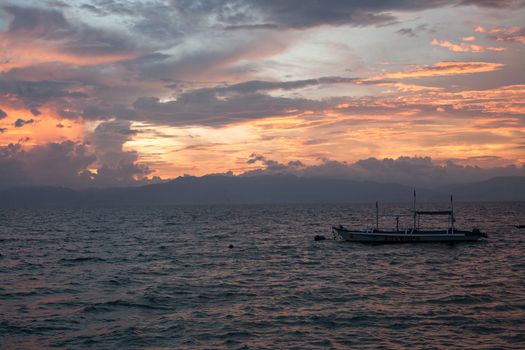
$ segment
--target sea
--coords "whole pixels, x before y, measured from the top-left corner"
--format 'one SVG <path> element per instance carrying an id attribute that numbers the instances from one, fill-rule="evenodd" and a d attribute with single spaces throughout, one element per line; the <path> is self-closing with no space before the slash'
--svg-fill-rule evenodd
<path id="1" fill-rule="evenodd" d="M 332 239 L 331 224 L 364 227 L 375 224 L 375 204 L 232 205 L 66 209 L 0 209 L 0 349 L 391 349 L 525 349 L 525 230 L 515 226 L 525 223 L 525 202 L 455 203 L 456 227 L 469 230 L 476 227 L 488 234 L 488 238 L 476 243 L 445 244 L 413 243 L 378 245 L 344 242 Z M 402 212 L 407 209 L 405 204 L 380 205 L 380 212 Z M 448 204 L 421 204 L 427 208 L 442 208 Z M 437 222 L 419 222 L 421 226 L 437 226 Z M 327 240 L 315 241 L 314 235 L 323 235 Z M 392 224 L 386 218 L 379 225 Z"/>

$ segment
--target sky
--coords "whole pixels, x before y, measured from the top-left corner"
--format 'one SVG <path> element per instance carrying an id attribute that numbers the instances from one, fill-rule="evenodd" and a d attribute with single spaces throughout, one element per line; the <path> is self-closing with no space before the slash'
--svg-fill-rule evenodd
<path id="1" fill-rule="evenodd" d="M 78 188 L 141 185 L 186 175 L 224 174 L 245 176 L 286 172 L 300 176 L 359 179 L 427 185 L 483 180 L 495 176 L 525 174 L 525 1 L 515 0 L 346 1 L 270 0 L 263 1 L 173 0 L 0 0 L 0 187 L 28 185 L 48 185 Z"/>

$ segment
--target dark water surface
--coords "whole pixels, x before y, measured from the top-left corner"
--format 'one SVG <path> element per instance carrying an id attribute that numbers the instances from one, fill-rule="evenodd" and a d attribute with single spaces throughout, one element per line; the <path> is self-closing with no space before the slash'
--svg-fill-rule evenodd
<path id="1" fill-rule="evenodd" d="M 289 205 L 172 207 L 137 209 L 59 210 L 0 210 L 0 349 L 44 349 L 48 348 L 93 349 L 181 349 L 222 348 L 243 349 L 414 348 L 439 349 L 448 348 L 525 349 L 525 231 L 514 227 L 517 223 L 525 224 L 525 203 L 458 203 L 458 227 L 468 229 L 476 226 L 490 234 L 486 242 L 453 245 L 439 244 L 366 245 L 328 240 L 314 243 L 313 236 L 319 233 L 331 237 L 330 224 L 348 223 L 361 226 L 374 215 L 374 205 Z"/>

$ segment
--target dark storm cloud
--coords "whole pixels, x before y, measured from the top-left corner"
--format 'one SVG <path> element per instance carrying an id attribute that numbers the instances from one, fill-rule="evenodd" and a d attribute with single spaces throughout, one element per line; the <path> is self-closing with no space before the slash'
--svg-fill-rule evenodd
<path id="1" fill-rule="evenodd" d="M 237 92 L 238 93 L 251 93 L 276 90 L 292 90 L 304 88 L 309 86 L 327 84 L 341 84 L 358 83 L 361 81 L 357 78 L 335 77 L 320 77 L 322 78 L 290 81 L 276 81 L 278 82 L 256 80 L 215 88 L 209 90 L 219 93 Z"/>
<path id="2" fill-rule="evenodd" d="M 516 8 L 525 7 L 525 1 L 521 0 L 463 0 L 461 1 L 457 1 L 458 5 L 473 5 L 481 7 L 496 8 L 506 8 L 504 7 Z"/>
<path id="3" fill-rule="evenodd" d="M 436 187 L 442 185 L 480 181 L 499 176 L 525 176 L 525 166 L 517 167 L 512 165 L 502 167 L 482 168 L 474 166 L 466 166 L 458 164 L 462 159 L 450 160 L 441 165 L 436 163 L 429 157 L 400 157 L 396 159 L 390 158 L 379 159 L 371 158 L 360 160 L 354 163 L 349 163 L 326 159 L 322 160 L 321 164 L 309 166 L 292 161 L 285 164 L 267 158 L 259 154 L 252 154 L 247 161 L 250 164 L 260 163 L 263 167 L 247 172 L 240 176 L 284 174 L 292 174 L 298 176 L 314 178 L 329 178 L 374 181 L 386 183 L 396 183 L 414 186 Z"/>
<path id="4" fill-rule="evenodd" d="M 215 94 L 204 92 L 194 92 L 181 95 L 176 101 L 161 102 L 157 97 L 142 97 L 134 103 L 135 113 L 142 119 L 160 124 L 175 125 L 195 125 L 220 126 L 238 122 L 280 115 L 296 115 L 298 110 L 314 109 L 319 110 L 323 103 L 304 99 L 296 99 L 280 97 L 273 97 L 268 95 L 255 93 L 249 94 L 236 95 L 220 100 Z"/>
<path id="5" fill-rule="evenodd" d="M 52 39 L 63 39 L 67 37 L 71 34 L 72 28 L 67 21 L 61 12 L 57 11 L 38 8 L 30 8 L 14 6 L 6 6 L 2 8 L 13 17 L 8 28 L 7 33 L 16 35 L 19 37 L 26 37 Z"/>
<path id="6" fill-rule="evenodd" d="M 218 23 L 222 23 L 228 29 L 259 29 L 290 28 L 301 29 L 324 25 L 348 25 L 357 26 L 386 25 L 396 22 L 396 17 L 390 12 L 397 11 L 416 11 L 447 6 L 467 6 L 471 5 L 492 8 L 517 7 L 523 6 L 524 0 L 433 0 L 427 1 L 407 0 L 403 1 L 385 0 L 354 1 L 340 0 L 311 1 L 297 0 L 269 0 L 263 1 L 251 0 L 203 1 L 173 0 L 172 2 L 175 8 L 182 9 L 186 15 L 193 16 L 211 15 Z"/>
<path id="7" fill-rule="evenodd" d="M 270 30 L 291 28 L 302 29 L 325 25 L 378 26 L 396 23 L 395 11 L 415 11 L 448 6 L 474 6 L 490 8 L 513 8 L 523 6 L 524 0 L 437 0 L 422 1 L 412 0 L 360 0 L 356 1 L 340 0 L 309 1 L 299 0 L 179 0 L 124 3 L 120 1 L 106 0 L 92 0 L 81 5 L 81 8 L 99 16 L 127 16 L 130 20 L 132 30 L 156 41 L 162 41 L 174 44 L 190 33 L 207 28 L 222 28 L 228 30 Z"/>
<path id="8" fill-rule="evenodd" d="M 0 97 L 5 96 L 7 100 L 14 104 L 18 103 L 29 110 L 35 116 L 40 115 L 39 107 L 51 101 L 62 99 L 74 99 L 87 98 L 86 94 L 74 90 L 76 83 L 72 82 L 50 81 L 45 80 L 37 81 L 12 80 L 0 79 Z"/>
<path id="9" fill-rule="evenodd" d="M 69 90 L 74 86 L 74 82 L 46 81 L 47 80 L 37 81 L 9 80 L 2 79 L 0 82 L 0 95 L 14 95 L 27 101 L 33 101 L 39 104 L 46 102 L 47 100 L 59 97 L 66 97 L 77 98 L 88 97 L 84 93 Z M 32 112 L 38 113 L 36 107 Z"/>
<path id="10" fill-rule="evenodd" d="M 4 34 L 8 37 L 15 38 L 18 43 L 25 41 L 40 40 L 53 42 L 60 46 L 62 50 L 79 56 L 110 55 L 128 53 L 134 52 L 137 48 L 133 40 L 129 37 L 114 30 L 103 30 L 95 28 L 80 22 L 71 23 L 64 15 L 61 11 L 32 7 L 6 6 L 2 9 L 9 14 L 12 18 L 7 30 Z"/>
<path id="11" fill-rule="evenodd" d="M 330 106 L 329 102 L 299 98 L 272 96 L 266 92 L 281 90 L 287 91 L 304 88 L 311 86 L 360 83 L 360 79 L 341 77 L 320 77 L 322 78 L 291 81 L 251 81 L 230 85 L 221 85 L 209 88 L 194 89 L 180 94 L 175 100 L 164 102 L 155 97 L 141 97 L 134 102 L 134 111 L 122 111 L 117 114 L 124 116 L 132 115 L 142 120 L 171 125 L 197 125 L 220 126 L 243 121 L 276 116 L 296 115 L 306 110 L 312 110 L 319 111 Z"/>

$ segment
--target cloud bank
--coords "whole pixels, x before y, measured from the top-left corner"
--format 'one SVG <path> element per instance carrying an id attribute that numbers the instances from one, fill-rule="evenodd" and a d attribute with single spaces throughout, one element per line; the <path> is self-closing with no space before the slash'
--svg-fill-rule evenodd
<path id="1" fill-rule="evenodd" d="M 482 181 L 499 176 L 525 176 L 525 164 L 519 167 L 513 165 L 502 167 L 483 168 L 476 166 L 462 165 L 452 161 L 447 161 L 443 164 L 435 163 L 431 157 L 400 157 L 395 159 L 389 158 L 380 159 L 374 158 L 363 159 L 352 163 L 341 162 L 324 158 L 319 165 L 306 165 L 299 161 L 291 161 L 285 164 L 265 157 L 259 154 L 252 154 L 247 163 L 261 163 L 261 168 L 246 172 L 239 176 L 256 176 L 265 175 L 288 174 L 304 177 L 321 178 L 346 179 L 364 181 L 373 181 L 383 183 L 396 183 L 410 186 L 431 188 L 443 185 Z"/>
<path id="2" fill-rule="evenodd" d="M 407 168 L 418 174 L 428 168 L 432 174 L 464 167 L 455 181 L 489 171 L 475 170 L 452 158 L 469 158 L 491 169 L 503 164 L 522 164 L 525 132 L 525 89 L 522 65 L 524 34 L 522 20 L 525 2 L 517 0 L 347 1 L 253 0 L 140 0 L 129 2 L 106 0 L 67 1 L 4 0 L 0 6 L 0 143 L 4 167 L 0 173 L 5 184 L 66 184 L 71 187 L 132 185 L 146 183 L 156 174 L 169 178 L 187 171 L 201 174 L 231 170 L 240 175 L 261 164 L 259 171 L 290 170 L 303 174 L 334 165 L 330 177 L 341 168 L 353 177 L 365 172 L 368 156 L 389 156 L 400 165 L 399 155 L 410 154 L 430 155 L 437 161 L 419 169 L 407 160 Z M 378 173 L 391 173 L 395 181 L 407 180 L 381 159 Z M 350 163 L 310 165 L 320 158 L 349 159 Z M 258 150 L 261 155 L 246 163 L 246 150 Z M 42 166 L 57 163 L 55 180 Z M 61 169 L 60 162 L 71 169 Z"/>

